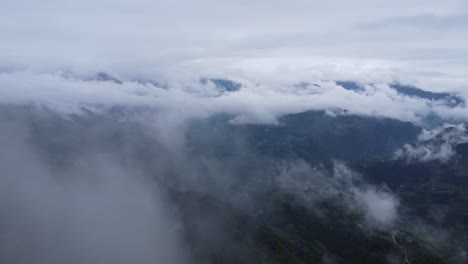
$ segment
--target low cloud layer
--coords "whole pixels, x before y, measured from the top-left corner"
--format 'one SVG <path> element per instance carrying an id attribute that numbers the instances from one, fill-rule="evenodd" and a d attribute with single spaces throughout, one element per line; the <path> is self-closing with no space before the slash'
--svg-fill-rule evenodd
<path id="1" fill-rule="evenodd" d="M 0 239 L 1 261 L 5 263 L 176 263 L 185 263 L 187 257 L 179 235 L 179 222 L 172 216 L 171 209 L 167 207 L 167 200 L 154 181 L 142 178 L 136 170 L 125 169 L 111 155 L 95 152 L 91 155 L 78 155 L 72 160 L 73 164 L 60 169 L 50 161 L 46 155 L 41 155 L 31 146 L 41 142 L 29 142 L 30 136 L 25 122 L 3 120 L 3 128 L 0 134 L 0 143 L 2 147 L 0 162 L 2 173 L 0 177 L 1 192 L 0 213 L 2 219 L 0 223 L 1 234 Z"/>
<path id="2" fill-rule="evenodd" d="M 379 99 L 396 105 L 405 103 L 444 104 L 397 94 L 386 85 L 369 85 L 358 91 L 347 90 L 331 82 L 321 82 L 317 85 L 301 85 L 280 86 L 273 89 L 254 85 L 241 87 L 239 91 L 227 92 L 219 89 L 214 83 L 202 84 L 197 80 L 185 85 L 165 88 L 134 82 L 118 83 L 65 78 L 54 75 L 33 75 L 39 78 L 31 81 L 48 90 L 48 94 L 1 90 L 5 95 L 0 110 L 0 119 L 4 125 L 0 138 L 2 144 L 0 166 L 4 172 L 0 178 L 3 187 L 0 211 L 6 221 L 0 227 L 8 230 L 0 239 L 6 261 L 30 263 L 39 259 L 45 262 L 128 263 L 136 260 L 140 263 L 168 262 L 177 263 L 202 263 L 214 246 L 236 248 L 241 242 L 223 238 L 219 245 L 195 246 L 189 238 L 193 226 L 202 228 L 202 237 L 225 237 L 223 225 L 215 221 L 222 213 L 198 214 L 200 206 L 195 203 L 193 211 L 199 218 L 187 219 L 181 217 L 180 194 L 191 193 L 207 195 L 219 203 L 260 221 L 263 213 L 276 205 L 270 203 L 271 193 L 296 197 L 311 212 L 326 220 L 327 215 L 321 206 L 328 203 L 336 213 L 360 223 L 356 227 L 372 233 L 376 230 L 391 231 L 401 218 L 399 198 L 384 186 L 371 184 L 344 164 L 337 162 L 330 168 L 309 164 L 294 156 L 275 156 L 275 150 L 268 153 L 256 152 L 240 129 L 228 135 L 228 142 L 219 142 L 215 136 L 217 125 L 210 122 L 224 122 L 218 127 L 242 127 L 246 123 L 265 124 L 266 134 L 270 125 L 278 125 L 277 117 L 291 112 L 315 109 L 307 100 L 324 99 L 341 96 L 341 102 L 351 103 L 350 99 L 369 97 L 368 102 Z M 358 107 L 345 111 L 332 104 L 323 103 L 330 115 L 347 115 L 360 109 L 368 116 L 381 116 Z M 215 113 L 229 113 L 224 121 L 209 120 Z M 90 90 L 67 89 L 89 86 Z M 197 144 L 191 144 L 190 137 L 195 135 Z M 297 109 L 291 102 L 304 103 Z M 146 93 L 135 93 L 137 87 Z M 113 88 L 108 98 L 103 95 Z M 27 90 L 27 85 L 18 88 Z"/>
<path id="3" fill-rule="evenodd" d="M 468 141 L 468 136 L 466 132 L 466 128 L 464 124 L 456 126 L 446 124 L 441 127 L 436 128 L 432 130 L 423 130 L 423 133 L 419 137 L 419 142 L 415 143 L 414 145 L 406 144 L 400 149 L 395 152 L 395 158 L 400 159 L 405 159 L 409 161 L 425 161 L 438 160 L 442 162 L 447 162 L 456 156 L 455 148 L 458 144 L 467 143 Z"/>
<path id="4" fill-rule="evenodd" d="M 383 187 L 380 188 L 366 183 L 359 174 L 353 171 L 343 164 L 339 163 L 335 163 L 331 173 L 319 168 L 313 168 L 303 162 L 299 162 L 285 166 L 282 172 L 276 179 L 282 188 L 293 195 L 298 197 L 306 207 L 319 214 L 321 213 L 318 204 L 325 202 L 337 202 L 352 214 L 356 214 L 362 216 L 361 223 L 367 227 L 372 228 L 378 227 L 383 228 L 391 228 L 399 218 L 398 211 L 400 205 L 397 197 L 388 190 Z"/>
<path id="5" fill-rule="evenodd" d="M 449 122 L 465 122 L 468 115 L 465 104 L 452 105 L 450 102 L 422 98 L 399 93 L 390 87 L 388 83 L 362 84 L 362 89 L 356 90 L 346 89 L 332 81 L 316 79 L 295 80 L 295 81 L 274 80 L 264 83 L 238 77 L 233 79 L 241 84 L 239 90 L 230 92 L 221 90 L 211 82 L 200 82 L 200 77 L 174 76 L 163 79 L 162 83 L 149 79 L 129 79 L 119 83 L 112 81 L 102 81 L 90 79 L 93 75 L 84 76 L 61 73 L 38 73 L 26 71 L 0 73 L 0 102 L 4 104 L 41 105 L 66 114 L 78 113 L 85 108 L 91 111 L 101 111 L 115 106 L 152 108 L 161 113 L 166 113 L 178 118 L 203 117 L 218 113 L 227 113 L 236 116 L 231 122 L 238 123 L 261 123 L 276 124 L 277 118 L 284 115 L 312 110 L 323 110 L 335 115 L 337 110 L 346 110 L 346 113 L 374 117 L 383 117 L 412 122 L 424 126 L 427 118 L 434 116 Z"/>

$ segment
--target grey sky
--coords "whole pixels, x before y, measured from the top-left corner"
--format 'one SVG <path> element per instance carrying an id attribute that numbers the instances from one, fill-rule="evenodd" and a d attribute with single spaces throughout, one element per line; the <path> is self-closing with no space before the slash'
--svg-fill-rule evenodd
<path id="1" fill-rule="evenodd" d="M 372 1 L 307 1 L 303 0 L 289 1 L 264 0 L 244 1 L 207 0 L 195 1 L 123 1 L 91 0 L 77 1 L 50 0 L 42 1 L 3 1 L 0 16 L 0 32 L 2 37 L 0 52 L 2 67 L 17 65 L 36 68 L 53 67 L 89 67 L 123 69 L 182 67 L 181 65 L 201 65 L 208 69 L 230 66 L 244 70 L 250 63 L 270 59 L 269 67 L 315 67 L 319 69 L 325 65 L 336 65 L 350 72 L 357 65 L 365 65 L 364 72 L 390 68 L 391 75 L 418 79 L 416 75 L 438 75 L 455 82 L 458 86 L 464 81 L 463 74 L 468 68 L 468 4 L 463 0 L 433 1 L 412 0 Z"/>

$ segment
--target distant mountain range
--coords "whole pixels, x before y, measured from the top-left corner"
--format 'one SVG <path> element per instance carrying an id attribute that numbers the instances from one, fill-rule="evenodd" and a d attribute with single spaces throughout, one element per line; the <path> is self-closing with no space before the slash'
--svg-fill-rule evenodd
<path id="1" fill-rule="evenodd" d="M 420 88 L 408 85 L 404 85 L 397 83 L 390 83 L 389 87 L 400 94 L 407 96 L 436 101 L 439 101 L 449 106 L 457 106 L 465 103 L 465 100 L 457 94 L 444 92 L 433 92 L 424 90 Z M 220 78 L 201 78 L 199 81 L 201 85 L 206 85 L 211 84 L 221 91 L 228 92 L 234 92 L 239 90 L 242 88 L 242 84 L 232 80 Z M 124 83 L 124 81 L 104 72 L 100 72 L 95 75 L 87 78 L 87 80 L 110 82 L 118 84 Z M 364 92 L 364 85 L 353 81 L 335 81 L 337 85 L 342 87 L 347 90 L 358 92 Z M 148 84 L 156 87 L 167 88 L 167 84 L 161 81 L 144 79 L 146 80 L 132 80 L 142 84 Z M 301 82 L 295 85 L 304 88 L 313 85 L 320 87 L 318 84 L 313 84 L 306 82 Z"/>
<path id="2" fill-rule="evenodd" d="M 446 103 L 451 106 L 456 106 L 465 103 L 464 99 L 459 96 L 455 94 L 449 93 L 443 93 L 433 92 L 427 91 L 413 86 L 398 84 L 400 83 L 392 83 L 388 86 L 392 89 L 403 95 L 425 99 L 438 101 L 442 101 Z M 348 90 L 355 91 L 362 91 L 364 90 L 363 86 L 355 82 L 349 81 L 336 81 L 336 84 L 339 85 Z"/>

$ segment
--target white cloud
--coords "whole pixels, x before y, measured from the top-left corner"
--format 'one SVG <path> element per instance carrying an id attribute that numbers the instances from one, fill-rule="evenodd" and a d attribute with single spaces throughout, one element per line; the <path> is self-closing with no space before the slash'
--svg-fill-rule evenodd
<path id="1" fill-rule="evenodd" d="M 147 84 L 143 84 L 133 81 L 125 81 L 121 84 L 89 80 L 82 77 L 64 76 L 60 73 L 37 73 L 29 71 L 0 72 L 0 104 L 30 104 L 43 105 L 62 113 L 79 113 L 83 107 L 93 111 L 100 111 L 115 105 L 135 107 L 144 107 L 154 109 L 154 113 L 163 113 L 182 120 L 193 117 L 203 117 L 217 113 L 229 113 L 235 115 L 234 123 L 264 123 L 275 124 L 279 116 L 311 110 L 346 109 L 348 114 L 392 118 L 421 124 L 426 116 L 435 115 L 447 120 L 462 122 L 466 121 L 468 109 L 463 105 L 450 107 L 441 102 L 412 97 L 399 94 L 385 83 L 367 84 L 362 91 L 353 91 L 347 90 L 331 81 L 323 81 L 319 79 L 299 79 L 295 81 L 272 78 L 264 84 L 242 78 L 234 78 L 243 84 L 240 90 L 235 92 L 220 92 L 211 83 L 201 84 L 196 77 L 181 75 L 168 76 L 166 89 Z M 316 84 L 300 87 L 295 85 L 301 80 Z"/>
<path id="2" fill-rule="evenodd" d="M 446 163 L 456 155 L 455 147 L 459 144 L 468 142 L 468 135 L 466 132 L 466 128 L 464 124 L 456 125 L 444 124 L 443 126 L 430 130 L 423 130 L 423 131 L 418 140 L 414 145 L 406 144 L 400 149 L 395 152 L 395 158 L 400 159 L 406 159 L 409 161 L 423 161 L 438 160 Z"/>
<path id="3" fill-rule="evenodd" d="M 392 225 L 397 220 L 398 214 L 398 207 L 399 203 L 396 197 L 389 193 L 388 192 L 378 191 L 376 189 L 370 188 L 370 189 L 357 193 L 358 198 L 363 205 L 365 209 L 365 214 L 368 221 L 373 222 L 386 226 Z"/>
<path id="4" fill-rule="evenodd" d="M 388 190 L 364 182 L 359 174 L 353 171 L 343 164 L 338 162 L 334 164 L 333 172 L 329 173 L 322 168 L 313 168 L 303 162 L 297 162 L 284 167 L 281 174 L 276 179 L 278 184 L 284 191 L 288 192 L 301 200 L 307 208 L 311 209 L 316 213 L 321 214 L 320 203 L 326 201 L 331 201 L 338 202 L 344 210 L 363 215 L 363 222 L 370 228 L 378 227 L 389 228 L 398 220 L 399 216 L 398 210 L 400 205 L 399 199 Z"/>
<path id="5" fill-rule="evenodd" d="M 0 176 L 0 215 L 2 216 L 0 244 L 2 251 L 1 260 L 8 263 L 112 263 L 186 263 L 187 256 L 179 233 L 180 223 L 167 206 L 167 198 L 161 190 L 154 182 L 144 178 L 135 171 L 121 166 L 117 160 L 98 151 L 93 151 L 91 155 L 79 155 L 73 159 L 73 165 L 61 170 L 52 166 L 43 155 L 38 155 L 30 141 L 26 122 L 17 117 L 15 120 L 5 121 L 0 132 L 0 142 L 2 146 L 0 161 L 2 172 Z"/>

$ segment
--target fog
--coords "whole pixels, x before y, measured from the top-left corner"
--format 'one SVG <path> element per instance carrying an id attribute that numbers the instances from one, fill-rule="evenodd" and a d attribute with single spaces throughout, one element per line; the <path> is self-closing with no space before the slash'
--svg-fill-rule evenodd
<path id="1" fill-rule="evenodd" d="M 39 155 L 32 145 L 26 124 L 17 120 L 9 121 L 3 119 L 0 139 L 2 147 L 0 163 L 1 171 L 1 230 L 0 246 L 2 250 L 1 259 L 3 263 L 184 263 L 186 259 L 178 234 L 180 226 L 167 204 L 165 194 L 154 181 L 143 177 L 135 170 L 123 167 L 112 154 L 95 151 L 86 155 L 79 155 L 68 161 L 72 163 L 60 169 L 45 160 L 45 155 Z M 51 137 L 60 136 L 51 132 Z"/>
<path id="2" fill-rule="evenodd" d="M 431 130 L 423 130 L 419 137 L 418 142 L 412 145 L 406 144 L 401 148 L 395 151 L 395 159 L 403 159 L 411 162 L 418 161 L 427 161 L 438 160 L 445 163 L 450 161 L 457 156 L 456 155 L 455 147 L 460 144 L 468 142 L 468 136 L 466 132 L 466 128 L 464 124 L 455 125 L 445 124 L 440 127 L 435 128 Z"/>
<path id="3" fill-rule="evenodd" d="M 230 239 L 223 223 L 217 222 L 225 216 L 223 212 L 198 214 L 192 219 L 183 216 L 187 211 L 198 210 L 196 205 L 185 205 L 184 192 L 208 195 L 253 217 L 272 208 L 257 198 L 275 189 L 297 196 L 303 205 L 315 215 L 326 217 L 317 203 L 331 201 L 358 218 L 360 223 L 371 230 L 375 228 L 391 228 L 398 218 L 399 200 L 383 186 L 372 186 L 343 164 L 336 163 L 332 172 L 322 167 L 315 168 L 299 160 L 282 161 L 254 154 L 240 133 L 232 140 L 238 144 L 233 156 L 214 156 L 205 152 L 197 153 L 187 141 L 189 122 L 175 122 L 171 115 L 155 111 L 143 112 L 132 110 L 122 119 L 111 113 L 94 113 L 66 114 L 43 108 L 7 105 L 1 107 L 2 130 L 1 135 L 1 196 L 0 213 L 2 217 L 0 244 L 2 249 L 2 261 L 9 263 L 44 263 L 55 262 L 78 263 L 197 263 L 203 260 L 213 247 L 224 245 L 242 253 L 238 256 L 249 256 L 249 251 Z M 193 225 L 203 229 L 203 237 L 226 238 L 216 244 L 195 247 L 187 238 L 187 228 Z M 220 144 L 207 138 L 207 144 Z M 198 149 L 211 146 L 197 146 Z"/>
<path id="4" fill-rule="evenodd" d="M 298 196 L 303 203 L 315 213 L 322 214 L 318 204 L 327 201 L 331 201 L 340 205 L 347 211 L 361 216 L 361 224 L 371 228 L 391 228 L 399 218 L 398 212 L 399 204 L 398 198 L 383 186 L 376 186 L 366 183 L 358 173 L 354 172 L 344 164 L 339 162 L 335 162 L 332 173 L 320 168 L 313 168 L 303 162 L 297 162 L 283 167 L 282 173 L 277 176 L 276 180 L 281 188 L 295 196 Z"/>
<path id="5" fill-rule="evenodd" d="M 232 122 L 242 124 L 276 124 L 279 117 L 289 114 L 298 113 L 310 110 L 326 110 L 331 114 L 338 109 L 346 110 L 350 114 L 382 118 L 383 117 L 413 122 L 425 127 L 425 119 L 434 116 L 452 123 L 465 122 L 468 110 L 465 104 L 452 105 L 444 100 L 434 100 L 401 94 L 389 87 L 389 83 L 361 83 L 362 90 L 356 91 L 345 89 L 333 81 L 317 79 L 299 79 L 286 81 L 274 78 L 266 83 L 259 83 L 257 79 L 250 80 L 237 77 L 233 81 L 240 81 L 241 88 L 237 91 L 228 92 L 221 90 L 210 82 L 205 83 L 199 82 L 203 76 L 182 74 L 157 80 L 147 79 L 123 79 L 122 84 L 111 81 L 97 81 L 95 75 L 83 76 L 66 74 L 61 72 L 41 73 L 26 71 L 14 71 L 0 73 L 0 103 L 27 105 L 32 104 L 41 105 L 65 114 L 78 113 L 84 108 L 88 111 L 98 111 L 115 106 L 133 106 L 154 108 L 169 115 L 173 121 L 196 117 L 203 117 L 219 113 L 227 113 L 235 116 Z M 150 82 L 162 82 L 167 84 L 156 86 Z M 464 101 L 464 94 L 457 94 Z"/>
<path id="6" fill-rule="evenodd" d="M 415 145 L 401 145 L 395 156 L 409 160 L 447 160 L 454 156 L 453 145 L 463 142 L 465 128 L 462 123 L 443 136 L 443 143 L 426 146 L 419 143 L 432 140 L 451 124 L 435 127 L 440 122 L 465 123 L 467 109 L 464 102 L 455 104 L 449 99 L 430 99 L 398 93 L 389 83 L 357 83 L 359 90 L 345 89 L 340 82 L 319 79 L 299 80 L 273 79 L 265 83 L 242 78 L 233 78 L 240 89 L 229 91 L 212 81 L 202 81 L 202 76 L 179 75 L 155 80 L 106 76 L 102 81 L 94 73 L 86 74 L 68 72 L 38 72 L 21 70 L 0 73 L 0 94 L 2 125 L 2 195 L 1 214 L 5 215 L 4 234 L 1 238 L 5 261 L 10 263 L 55 262 L 80 263 L 204 263 L 216 247 L 233 248 L 232 259 L 241 256 L 248 259 L 255 255 L 232 238 L 225 223 L 226 212 L 195 213 L 199 205 L 193 204 L 199 195 L 206 195 L 260 222 L 276 205 L 268 201 L 269 193 L 294 197 L 306 210 L 324 221 L 329 217 L 328 204 L 354 221 L 369 234 L 382 231 L 391 232 L 406 215 L 402 214 L 400 198 L 384 185 L 371 184 L 340 160 L 331 164 L 311 163 L 295 156 L 275 157 L 273 153 L 260 153 L 252 148 L 259 142 L 253 142 L 242 132 L 244 127 L 262 125 L 268 131 L 268 127 L 281 127 L 284 116 L 309 111 L 322 111 L 330 117 L 357 116 L 364 118 L 397 120 L 425 128 Z M 213 242 L 204 246 L 195 241 L 206 236 Z M 215 133 L 229 133 L 233 133 L 217 138 Z M 214 238 L 226 237 L 221 242 Z M 457 97 L 466 100 L 462 93 Z"/>

